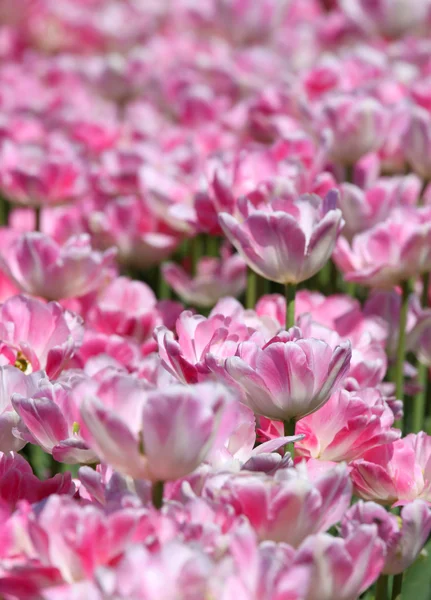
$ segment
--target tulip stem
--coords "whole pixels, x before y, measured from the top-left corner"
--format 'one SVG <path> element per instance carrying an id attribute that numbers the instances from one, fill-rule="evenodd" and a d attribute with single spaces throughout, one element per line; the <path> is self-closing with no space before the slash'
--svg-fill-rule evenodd
<path id="1" fill-rule="evenodd" d="M 164 486 L 164 482 L 162 481 L 158 481 L 153 483 L 152 488 L 152 500 L 153 506 L 157 509 L 161 509 L 163 505 Z"/>
<path id="2" fill-rule="evenodd" d="M 402 295 L 399 322 L 399 327 L 398 346 L 396 360 L 395 374 L 396 398 L 400 400 L 404 400 L 404 369 L 405 355 L 406 329 L 408 308 L 409 292 L 409 281 L 405 281 L 401 283 L 402 289 Z"/>
<path id="3" fill-rule="evenodd" d="M 413 400 L 412 429 L 412 433 L 417 433 L 423 429 L 424 425 L 425 410 L 428 376 L 428 367 L 420 362 L 418 365 L 418 383 L 420 387 L 420 391 L 415 396 Z"/>
<path id="4" fill-rule="evenodd" d="M 219 255 L 219 239 L 216 237 L 212 235 L 208 235 L 206 241 L 206 254 L 211 257 L 218 257 Z"/>
<path id="5" fill-rule="evenodd" d="M 393 580 L 392 595 L 392 600 L 401 600 L 401 595 L 403 579 L 403 573 L 402 573 L 395 575 Z"/>
<path id="6" fill-rule="evenodd" d="M 192 277 L 196 276 L 197 272 L 198 264 L 203 254 L 203 247 L 201 235 L 197 234 L 194 238 L 191 239 L 191 248 L 192 270 Z"/>
<path id="7" fill-rule="evenodd" d="M 257 274 L 253 270 L 249 268 L 247 278 L 246 301 L 246 309 L 254 309 L 257 299 Z"/>
<path id="8" fill-rule="evenodd" d="M 41 230 L 41 208 L 40 206 L 36 206 L 35 209 L 35 231 L 40 232 Z"/>
<path id="9" fill-rule="evenodd" d="M 294 436 L 295 434 L 295 428 L 296 424 L 295 419 L 292 419 L 284 421 L 284 435 L 287 436 Z M 293 461 L 294 457 L 294 442 L 291 442 L 285 445 L 285 452 L 289 452 Z"/>
<path id="10" fill-rule="evenodd" d="M 169 285 L 165 279 L 163 275 L 163 271 L 160 264 L 159 268 L 158 277 L 159 277 L 158 284 L 158 299 L 161 300 L 169 300 L 171 297 L 171 290 Z"/>
<path id="11" fill-rule="evenodd" d="M 8 201 L 4 196 L 0 195 L 0 225 L 3 226 L 7 226 L 9 221 L 10 205 Z"/>
<path id="12" fill-rule="evenodd" d="M 295 325 L 295 305 L 296 285 L 287 283 L 285 285 L 286 309 L 286 329 L 289 329 Z"/>
<path id="13" fill-rule="evenodd" d="M 381 574 L 376 584 L 376 591 L 375 600 L 388 600 L 388 575 Z"/>

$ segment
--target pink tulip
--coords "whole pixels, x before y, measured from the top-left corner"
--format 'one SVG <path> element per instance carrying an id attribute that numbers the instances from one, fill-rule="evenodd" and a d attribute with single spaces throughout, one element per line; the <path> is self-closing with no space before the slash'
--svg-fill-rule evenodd
<path id="1" fill-rule="evenodd" d="M 86 177 L 83 165 L 76 155 L 76 151 L 72 145 L 58 144 L 54 137 L 49 142 L 51 148 L 41 147 L 37 145 L 17 145 L 10 143 L 4 144 L 1 149 L 2 165 L 0 172 L 0 186 L 4 195 L 15 203 L 33 206 L 41 206 L 66 203 L 82 196 L 86 190 Z"/>
<path id="2" fill-rule="evenodd" d="M 260 539 L 286 543 L 295 547 L 299 546 L 308 535 L 326 530 L 340 520 L 350 502 L 351 496 L 351 487 L 347 471 L 344 467 L 336 467 L 313 481 L 307 476 L 305 464 L 299 467 L 280 470 L 272 477 L 267 475 L 243 473 L 231 476 L 222 484 L 215 475 L 214 482 L 210 479 L 204 487 L 204 493 L 217 499 L 218 495 L 234 507 L 236 514 L 246 516 Z"/>
<path id="3" fill-rule="evenodd" d="M 46 304 L 38 300 L 20 296 L 14 296 L 2 304 L 0 308 L 0 360 L 3 365 L 8 364 L 14 365 L 26 374 L 43 369 L 50 378 L 55 378 L 77 351 L 83 335 L 81 318 L 62 310 L 58 304 L 53 302 Z"/>
<path id="4" fill-rule="evenodd" d="M 13 451 L 17 452 L 22 449 L 26 442 L 13 434 L 14 429 L 17 427 L 19 420 L 18 414 L 14 411 L 11 403 L 11 399 L 14 394 L 18 394 L 31 395 L 38 388 L 38 383 L 44 376 L 44 372 L 36 372 L 30 375 L 26 375 L 20 370 L 10 365 L 0 367 L 0 452 L 6 452 Z"/>
<path id="5" fill-rule="evenodd" d="M 366 502 L 360 501 L 353 505 L 346 513 L 342 522 L 342 533 L 344 537 L 355 534 L 357 527 L 363 524 L 376 524 L 378 528 L 378 534 L 386 546 L 386 558 L 383 573 L 393 575 L 403 572 L 414 563 L 426 542 L 431 530 L 431 510 L 426 502 L 422 500 L 415 500 L 402 508 L 400 518 L 388 512 L 381 506 L 372 502 Z"/>
<path id="6" fill-rule="evenodd" d="M 256 209 L 247 201 L 238 203 L 242 218 L 241 222 L 227 213 L 220 213 L 220 223 L 229 240 L 252 269 L 265 278 L 280 283 L 298 283 L 311 277 L 321 269 L 330 257 L 335 246 L 337 236 L 342 224 L 341 211 L 335 208 L 336 192 L 330 192 L 323 202 L 317 195 L 305 195 L 294 201 L 280 201 L 279 209 L 275 201 L 270 205 Z"/>
<path id="7" fill-rule="evenodd" d="M 12 404 L 20 419 L 15 435 L 24 441 L 39 445 L 44 451 L 52 455 L 57 461 L 71 464 L 82 463 L 91 464 L 97 462 L 97 456 L 85 443 L 80 434 L 82 422 L 79 411 L 79 407 L 74 404 L 70 385 L 59 383 L 52 384 L 47 380 L 41 379 L 36 387 L 25 395 L 21 393 L 15 393 L 12 398 Z"/>
<path id="8" fill-rule="evenodd" d="M 321 108 L 321 115 L 316 118 L 316 125 L 319 129 L 326 128 L 330 130 L 332 138 L 329 151 L 331 159 L 338 164 L 347 165 L 352 165 L 366 154 L 379 149 L 383 142 L 388 124 L 388 112 L 382 104 L 370 96 L 361 97 L 354 94 L 335 94 L 326 98 Z"/>
<path id="9" fill-rule="evenodd" d="M 120 263 L 142 269 L 148 268 L 159 263 L 170 255 L 176 247 L 179 241 L 178 236 L 166 227 L 164 228 L 140 198 L 133 196 L 128 196 L 110 201 L 103 209 L 93 210 L 89 216 L 89 229 L 96 246 L 104 249 L 116 246 L 118 250 L 118 259 Z"/>
<path id="10" fill-rule="evenodd" d="M 410 121 L 403 140 L 404 144 L 404 150 L 407 160 L 414 171 L 421 177 L 427 180 L 431 177 L 431 162 L 429 158 L 429 154 L 431 130 L 431 119 L 428 111 L 420 107 L 415 106 L 411 111 L 410 116 Z"/>
<path id="11" fill-rule="evenodd" d="M 383 178 L 375 182 L 373 186 L 363 190 L 350 183 L 342 183 L 340 190 L 339 205 L 346 223 L 342 234 L 350 240 L 355 235 L 372 227 L 389 216 L 391 209 L 397 206 L 410 205 L 415 205 L 420 195 L 421 187 L 421 180 L 416 176 L 412 174 L 404 177 Z"/>
<path id="12" fill-rule="evenodd" d="M 160 356 L 163 364 L 168 371 L 184 383 L 194 383 L 207 377 L 210 372 L 208 364 L 210 358 L 220 365 L 226 357 L 235 355 L 240 342 L 255 338 L 263 343 L 269 331 L 265 331 L 267 322 L 258 318 L 253 311 L 244 311 L 241 305 L 232 299 L 223 299 L 214 307 L 208 318 L 185 311 L 180 316 L 176 324 L 176 329 L 178 340 L 175 340 L 174 334 L 165 327 L 156 328 L 155 333 L 158 344 Z M 277 324 L 269 322 L 273 336 L 278 328 Z"/>
<path id="13" fill-rule="evenodd" d="M 348 371 L 351 355 L 350 342 L 343 343 L 333 351 L 325 342 L 315 339 L 302 339 L 299 330 L 291 329 L 288 334 L 281 334 L 271 340 L 262 348 L 252 341 L 241 343 L 235 355 L 227 358 L 224 363 L 224 369 L 228 377 L 239 387 L 243 394 L 243 402 L 257 414 L 284 421 L 301 418 L 319 409 L 338 387 Z"/>
<path id="14" fill-rule="evenodd" d="M 100 595 L 89 596 L 90 600 L 97 600 L 111 596 L 117 598 L 132 598 L 136 600 L 155 600 L 161 598 L 168 600 L 200 600 L 206 596 L 207 582 L 211 573 L 212 561 L 200 548 L 178 541 L 173 541 L 164 545 L 159 551 L 151 552 L 144 546 L 136 545 L 128 549 L 120 559 L 96 571 L 95 578 Z M 56 595 L 47 597 L 52 600 L 56 600 Z"/>
<path id="15" fill-rule="evenodd" d="M 145 385 L 129 376 L 115 374 L 96 386 L 85 382 L 76 388 L 74 393 L 83 400 L 81 412 L 85 426 L 82 435 L 102 460 L 106 461 L 119 471 L 136 478 L 144 478 L 154 481 L 176 479 L 184 476 L 191 472 L 203 462 L 211 450 L 223 412 L 233 399 L 232 393 L 220 384 L 208 383 L 187 387 L 175 385 L 163 391 L 145 391 Z M 195 432 L 192 444 L 189 435 L 191 430 Z"/>
<path id="16" fill-rule="evenodd" d="M 380 34 L 391 38 L 414 32 L 423 25 L 430 10 L 431 5 L 429 0 L 397 0 L 393 1 L 387 0 L 378 0 L 371 4 L 365 0 L 341 0 L 340 4 L 345 14 L 361 27 L 368 31 Z"/>
<path id="17" fill-rule="evenodd" d="M 323 533 L 308 537 L 300 547 L 294 558 L 293 567 L 303 566 L 307 569 L 309 585 L 305 600 L 354 600 L 376 580 L 383 567 L 385 546 L 378 536 L 376 525 L 361 525 L 355 529 L 354 533 L 345 538 L 335 538 L 327 534 Z"/>
<path id="18" fill-rule="evenodd" d="M 115 249 L 111 249 L 103 253 L 92 250 L 89 236 L 84 234 L 71 239 L 62 246 L 58 245 L 53 239 L 41 233 L 32 232 L 21 235 L 9 250 L 6 262 L 6 266 L 13 279 L 21 289 L 25 292 L 51 300 L 85 295 L 103 285 L 109 276 L 109 271 L 114 268 Z"/>
<path id="19" fill-rule="evenodd" d="M 237 254 L 230 256 L 229 252 L 222 252 L 221 259 L 205 257 L 198 262 L 196 275 L 193 279 L 184 269 L 174 263 L 165 263 L 162 268 L 163 277 L 184 302 L 197 306 L 209 307 L 213 305 L 224 296 L 237 296 L 244 291 L 246 284 L 246 266 L 242 258 Z"/>
<path id="20" fill-rule="evenodd" d="M 353 462 L 351 476 L 358 495 L 365 500 L 370 500 L 389 505 L 393 504 L 402 505 L 418 498 L 431 501 L 431 437 L 423 432 L 416 434 L 410 434 L 404 438 L 366 452 L 363 457 Z"/>
<path id="21" fill-rule="evenodd" d="M 389 289 L 401 282 L 418 275 L 431 269 L 431 214 L 429 209 L 417 209 L 404 207 L 393 211 L 387 220 L 369 230 L 355 236 L 350 247 L 345 238 L 340 238 L 334 256 L 335 261 L 345 275 L 346 280 L 351 281 L 378 288 Z"/>
<path id="22" fill-rule="evenodd" d="M 40 510 L 30 516 L 29 533 L 35 551 L 42 562 L 58 569 L 64 581 L 69 583 L 92 577 L 98 567 L 109 564 L 129 547 L 135 539 L 139 540 L 139 526 L 143 516 L 142 512 L 125 508 L 107 514 L 102 510 L 90 505 L 82 506 L 72 499 L 53 494 Z"/>
<path id="23" fill-rule="evenodd" d="M 74 490 L 74 486 L 72 482 L 70 473 L 58 474 L 51 478 L 41 481 L 33 474 L 32 469 L 25 459 L 18 454 L 12 452 L 6 454 L 0 453 L 0 504 L 5 504 L 12 512 L 20 500 L 25 500 L 30 503 L 36 503 L 53 494 L 73 494 Z"/>
<path id="24" fill-rule="evenodd" d="M 110 283 L 101 293 L 87 315 L 87 321 L 91 327 L 102 333 L 134 338 L 137 342 L 142 342 L 148 339 L 152 333 L 157 319 L 156 298 L 151 288 L 142 282 L 131 280 L 125 277 L 119 277 Z"/>
<path id="25" fill-rule="evenodd" d="M 296 444 L 295 448 L 299 455 L 331 461 L 344 461 L 349 462 L 359 458 L 368 450 L 397 440 L 401 435 L 400 431 L 393 429 L 394 415 L 378 391 L 370 389 L 354 392 L 338 391 L 317 411 L 299 421 L 296 426 L 296 434 L 305 434 L 305 438 Z"/>

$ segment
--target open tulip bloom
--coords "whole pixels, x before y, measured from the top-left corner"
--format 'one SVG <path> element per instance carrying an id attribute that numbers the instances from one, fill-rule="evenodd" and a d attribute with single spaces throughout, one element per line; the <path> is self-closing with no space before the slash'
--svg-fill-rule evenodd
<path id="1" fill-rule="evenodd" d="M 0 0 L 0 600 L 426 600 L 430 594 L 431 550 L 431 0 Z"/>

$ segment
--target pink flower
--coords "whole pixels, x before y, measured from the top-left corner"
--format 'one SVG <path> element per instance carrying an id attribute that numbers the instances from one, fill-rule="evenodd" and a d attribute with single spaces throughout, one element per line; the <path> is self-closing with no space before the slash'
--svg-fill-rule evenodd
<path id="1" fill-rule="evenodd" d="M 431 7 L 429 0 L 378 0 L 370 4 L 365 0 L 341 0 L 340 4 L 346 15 L 363 28 L 368 31 L 391 37 L 397 37 L 412 32 L 424 24 Z"/>
<path id="2" fill-rule="evenodd" d="M 178 385 L 170 386 L 164 391 L 145 391 L 145 385 L 129 376 L 114 375 L 97 386 L 86 382 L 77 387 L 74 393 L 83 398 L 81 412 L 84 423 L 83 437 L 102 459 L 121 472 L 136 478 L 146 478 L 152 481 L 176 479 L 185 476 L 199 466 L 209 454 L 217 432 L 223 412 L 233 399 L 232 393 L 220 384 L 206 383 L 188 387 Z M 195 432 L 191 440 L 190 435 L 191 430 Z"/>
<path id="3" fill-rule="evenodd" d="M 363 457 L 353 462 L 351 476 L 358 495 L 365 500 L 371 500 L 390 505 L 395 503 L 403 505 L 419 497 L 431 502 L 431 437 L 423 432 L 416 434 L 411 434 L 390 444 L 384 445 L 366 452 Z"/>
<path id="4" fill-rule="evenodd" d="M 333 351 L 325 342 L 315 339 L 302 339 L 299 330 L 292 329 L 287 333 L 282 333 L 271 340 L 262 348 L 252 341 L 241 343 L 235 355 L 225 360 L 224 369 L 229 378 L 243 391 L 243 402 L 251 408 L 255 413 L 283 421 L 301 418 L 317 410 L 325 403 L 340 384 L 348 371 L 351 355 L 350 342 L 344 342 Z"/>
<path id="5" fill-rule="evenodd" d="M 344 165 L 352 165 L 367 153 L 379 149 L 383 142 L 388 123 L 388 113 L 384 106 L 371 96 L 362 97 L 353 94 L 333 94 L 325 99 L 321 108 L 321 115 L 316 118 L 316 126 L 321 130 L 326 127 L 331 131 L 332 137 L 329 153 L 332 160 L 337 163 Z"/>
<path id="6" fill-rule="evenodd" d="M 88 324 L 99 332 L 132 338 L 139 342 L 143 342 L 151 336 L 157 319 L 156 298 L 151 288 L 143 282 L 132 280 L 125 277 L 118 277 L 103 290 L 90 310 L 87 319 Z"/>
<path id="7" fill-rule="evenodd" d="M 414 563 L 426 542 L 431 530 L 431 510 L 426 502 L 422 500 L 415 500 L 402 508 L 400 518 L 386 511 L 386 509 L 375 503 L 358 501 L 346 513 L 341 524 L 343 537 L 354 534 L 360 524 L 376 524 L 378 528 L 378 534 L 386 546 L 386 558 L 383 573 L 391 575 L 401 573 Z"/>
<path id="8" fill-rule="evenodd" d="M 36 503 L 53 494 L 73 494 L 74 490 L 74 486 L 72 482 L 70 473 L 58 474 L 52 478 L 41 481 L 33 474 L 31 467 L 24 458 L 17 454 L 11 452 L 6 454 L 0 453 L 0 503 L 3 503 L 13 511 L 20 500 L 25 500 L 30 503 Z"/>
<path id="9" fill-rule="evenodd" d="M 330 461 L 344 461 L 349 462 L 361 457 L 368 450 L 397 440 L 402 432 L 391 428 L 394 422 L 394 415 L 378 391 L 371 389 L 354 392 L 349 392 L 341 390 L 332 395 L 328 401 L 317 411 L 299 421 L 296 426 L 296 434 L 305 434 L 305 438 L 296 444 L 295 448 L 300 455 Z"/>
<path id="10" fill-rule="evenodd" d="M 0 306 L 0 361 L 3 365 L 12 364 L 27 374 L 42 369 L 47 372 L 48 377 L 53 378 L 57 377 L 62 370 L 77 351 L 83 334 L 81 318 L 64 311 L 56 302 L 45 303 L 41 301 L 21 296 L 14 296 Z"/>
<path id="11" fill-rule="evenodd" d="M 97 456 L 85 443 L 80 434 L 82 422 L 79 411 L 79 406 L 74 404 L 70 385 L 60 382 L 53 384 L 45 379 L 41 379 L 36 386 L 25 394 L 15 393 L 12 398 L 12 404 L 20 419 L 15 434 L 19 439 L 38 445 L 46 452 L 53 455 L 56 461 L 72 464 L 87 463 L 91 464 L 97 462 Z"/>
<path id="12" fill-rule="evenodd" d="M 429 112 L 421 107 L 416 106 L 411 109 L 409 124 L 404 136 L 403 143 L 404 151 L 407 159 L 411 167 L 418 175 L 427 180 L 431 177 L 431 161 L 429 157 L 429 151 L 431 139 L 431 120 Z"/>
<path id="13" fill-rule="evenodd" d="M 350 240 L 356 234 L 368 229 L 387 218 L 394 207 L 406 205 L 415 205 L 420 195 L 421 187 L 421 180 L 416 176 L 412 174 L 404 177 L 383 178 L 375 182 L 373 186 L 365 190 L 350 183 L 343 183 L 340 188 L 339 205 L 345 221 L 345 226 L 342 234 Z"/>
<path id="14" fill-rule="evenodd" d="M 104 249 L 116 246 L 118 250 L 118 259 L 120 263 L 142 269 L 148 268 L 159 263 L 170 255 L 179 243 L 178 235 L 161 225 L 160 221 L 152 214 L 142 200 L 136 196 L 128 196 L 113 200 L 100 210 L 92 210 L 88 218 L 89 229 L 95 244 L 99 247 Z"/>
<path id="15" fill-rule="evenodd" d="M 234 355 L 240 342 L 251 339 L 256 338 L 263 343 L 267 334 L 265 321 L 258 318 L 253 311 L 244 311 L 243 307 L 233 299 L 226 298 L 220 301 L 211 312 L 208 318 L 193 314 L 189 311 L 184 311 L 177 320 L 176 329 L 178 340 L 175 340 L 174 334 L 165 327 L 160 327 L 156 329 L 155 333 L 162 362 L 166 369 L 181 381 L 189 383 L 194 383 L 208 376 L 210 372 L 209 361 L 221 364 L 224 358 Z M 277 324 L 270 322 L 269 326 L 274 334 L 278 328 Z"/>
<path id="16" fill-rule="evenodd" d="M 69 583 L 92 577 L 98 567 L 109 563 L 120 556 L 132 543 L 134 539 L 139 540 L 139 526 L 143 516 L 143 512 L 126 508 L 108 513 L 91 505 L 83 506 L 71 499 L 53 494 L 40 510 L 30 515 L 29 531 L 34 550 L 41 561 L 46 565 L 53 566 L 59 570 L 64 581 Z"/>
<path id="17" fill-rule="evenodd" d="M 411 207 L 394 210 L 388 219 L 369 230 L 355 236 L 350 247 L 345 238 L 340 238 L 334 254 L 335 261 L 345 275 L 346 280 L 356 282 L 373 287 L 390 289 L 399 283 L 431 269 L 431 214 L 429 209 L 419 209 Z"/>
<path id="18" fill-rule="evenodd" d="M 35 206 L 42 206 L 70 202 L 82 196 L 86 190 L 86 178 L 83 165 L 78 158 L 72 145 L 57 142 L 54 137 L 49 141 L 48 148 L 32 144 L 18 145 L 10 143 L 4 144 L 1 150 L 2 166 L 0 170 L 0 186 L 4 195 L 14 203 Z"/>
<path id="19" fill-rule="evenodd" d="M 340 520 L 351 500 L 351 488 L 347 470 L 343 466 L 336 467 L 313 480 L 307 475 L 305 464 L 293 468 L 280 470 L 272 477 L 268 475 L 243 473 L 232 475 L 223 483 L 223 475 L 207 481 L 202 495 L 219 499 L 232 505 L 237 514 L 246 516 L 260 540 L 272 540 L 276 542 L 283 542 L 295 547 L 299 546 L 307 536 L 321 531 L 325 531 Z"/>
<path id="20" fill-rule="evenodd" d="M 378 536 L 376 525 L 360 525 L 353 533 L 345 538 L 335 538 L 327 534 L 323 533 L 308 537 L 296 552 L 292 567 L 302 566 L 307 569 L 309 586 L 305 600 L 354 600 L 376 580 L 383 568 L 385 547 L 383 542 Z"/>
<path id="21" fill-rule="evenodd" d="M 24 292 L 52 300 L 77 296 L 82 296 L 100 287 L 109 278 L 109 271 L 114 268 L 115 249 L 108 250 L 103 253 L 92 250 L 89 236 L 84 234 L 71 238 L 62 246 L 58 245 L 51 237 L 38 232 L 32 232 L 21 235 L 12 245 L 8 253 L 6 261 L 6 267 L 14 280 Z"/>
<path id="22" fill-rule="evenodd" d="M 246 266 L 242 258 L 236 254 L 230 256 L 229 252 L 222 252 L 221 259 L 205 257 L 198 262 L 196 275 L 193 279 L 178 265 L 174 263 L 165 263 L 162 268 L 163 277 L 183 301 L 189 304 L 206 307 L 212 306 L 224 296 L 237 296 L 244 291 L 246 284 Z"/>
<path id="23" fill-rule="evenodd" d="M 251 268 L 265 278 L 280 283 L 298 283 L 311 277 L 321 269 L 330 257 L 335 246 L 337 236 L 342 224 L 341 211 L 335 208 L 336 193 L 330 191 L 323 202 L 317 195 L 305 195 L 294 201 L 280 201 L 280 209 L 275 201 L 270 205 L 256 209 L 247 201 L 238 202 L 242 217 L 242 222 L 227 213 L 221 213 L 219 219 L 225 234 Z"/>
<path id="24" fill-rule="evenodd" d="M 18 425 L 19 419 L 19 415 L 15 412 L 11 403 L 11 399 L 14 394 L 30 395 L 37 389 L 38 381 L 44 376 L 43 372 L 36 372 L 30 375 L 26 375 L 20 370 L 10 365 L 0 367 L 0 452 L 6 452 L 13 451 L 17 452 L 27 443 L 13 434 L 14 428 Z"/>

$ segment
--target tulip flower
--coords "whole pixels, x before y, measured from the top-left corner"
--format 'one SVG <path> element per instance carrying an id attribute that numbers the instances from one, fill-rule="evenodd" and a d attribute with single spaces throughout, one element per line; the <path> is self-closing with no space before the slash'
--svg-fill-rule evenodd
<path id="1" fill-rule="evenodd" d="M 0 306 L 0 359 L 3 364 L 11 364 L 27 374 L 40 370 L 45 370 L 49 378 L 55 378 L 77 351 L 82 339 L 82 319 L 64 310 L 55 302 L 45 303 L 41 301 L 23 296 L 13 296 Z"/>
<path id="2" fill-rule="evenodd" d="M 419 209 L 411 207 L 395 209 L 387 220 L 364 232 L 354 237 L 350 247 L 345 238 L 340 238 L 334 256 L 335 261 L 345 275 L 346 280 L 359 283 L 375 288 L 390 289 L 399 283 L 415 277 L 431 269 L 431 213 L 429 208 Z"/>
<path id="3" fill-rule="evenodd" d="M 102 286 L 109 277 L 109 271 L 114 268 L 115 248 L 102 252 L 92 250 L 89 236 L 84 234 L 71 238 L 62 246 L 58 245 L 51 237 L 38 232 L 30 232 L 22 235 L 13 243 L 8 252 L 5 266 L 15 283 L 25 292 L 51 300 L 56 300 L 84 295 Z"/>
<path id="4" fill-rule="evenodd" d="M 321 108 L 321 115 L 315 119 L 320 131 L 324 128 L 329 128 L 332 137 L 329 150 L 330 158 L 338 164 L 351 166 L 363 156 L 370 152 L 377 150 L 382 145 L 388 124 L 388 113 L 386 108 L 377 100 L 369 96 L 362 97 L 354 94 L 334 94 L 325 100 Z"/>
<path id="5" fill-rule="evenodd" d="M 305 195 L 292 202 L 283 202 L 279 210 L 276 203 L 257 209 L 248 202 L 239 202 L 238 207 L 241 213 L 242 222 L 227 213 L 220 213 L 220 223 L 229 241 L 233 244 L 249 266 L 259 274 L 269 280 L 284 284 L 296 284 L 311 277 L 320 270 L 331 256 L 342 221 L 340 210 L 335 208 L 336 192 L 330 192 L 324 202 L 316 195 Z"/>
<path id="6" fill-rule="evenodd" d="M 88 323 L 97 331 L 107 334 L 112 334 L 134 339 L 138 342 L 143 342 L 149 338 L 157 321 L 156 298 L 154 293 L 149 286 L 142 282 L 131 280 L 125 277 L 118 277 L 113 281 L 101 292 L 91 308 L 87 316 Z"/>
<path id="7" fill-rule="evenodd" d="M 309 588 L 304 600 L 354 600 L 375 581 L 383 568 L 385 547 L 383 542 L 378 536 L 377 527 L 373 525 L 362 525 L 357 527 L 353 533 L 344 539 L 336 538 L 324 533 L 309 536 L 300 547 L 295 555 L 293 567 L 304 566 L 308 571 Z"/>
<path id="8" fill-rule="evenodd" d="M 418 435 L 410 434 L 404 438 L 368 451 L 359 459 L 353 461 L 351 476 L 358 495 L 365 500 L 370 500 L 389 505 L 403 505 L 418 498 L 431 501 L 431 437 L 421 431 Z"/>
<path id="9" fill-rule="evenodd" d="M 373 502 L 358 502 L 348 509 L 342 520 L 341 529 L 343 537 L 354 535 L 358 527 L 363 524 L 376 524 L 378 528 L 378 534 L 386 546 L 386 559 L 382 573 L 392 575 L 401 573 L 414 563 L 426 542 L 431 530 L 431 510 L 428 504 L 422 500 L 416 500 L 401 508 L 400 518 L 388 512 L 381 506 Z"/>
<path id="10" fill-rule="evenodd" d="M 13 434 L 14 429 L 16 428 L 19 422 L 19 416 L 14 410 L 11 401 L 12 395 L 17 394 L 32 395 L 37 389 L 39 381 L 44 378 L 45 374 L 40 371 L 27 376 L 20 370 L 10 365 L 0 367 L 0 451 L 5 453 L 11 451 L 17 452 L 22 449 L 26 442 Z"/>
<path id="11" fill-rule="evenodd" d="M 221 259 L 205 257 L 198 262 L 196 276 L 192 279 L 183 268 L 173 263 L 165 263 L 162 268 L 163 277 L 181 299 L 186 303 L 198 306 L 209 307 L 215 305 L 223 296 L 237 296 L 246 288 L 246 266 L 242 258 L 237 255 L 230 256 L 230 253 L 222 251 Z"/>
<path id="12" fill-rule="evenodd" d="M 226 357 L 234 355 L 240 342 L 256 338 L 262 344 L 279 330 L 279 325 L 270 319 L 261 319 L 252 311 L 244 311 L 243 306 L 233 299 L 226 298 L 216 305 L 207 319 L 200 315 L 195 315 L 188 311 L 184 311 L 176 322 L 177 341 L 172 332 L 165 327 L 156 327 L 155 334 L 158 344 L 160 356 L 163 364 L 168 371 L 184 383 L 194 383 L 206 378 L 211 371 L 207 361 L 214 360 L 220 365 Z"/>
<path id="13" fill-rule="evenodd" d="M 291 328 L 294 324 L 295 285 L 311 277 L 325 265 L 334 250 L 336 240 L 343 223 L 340 210 L 336 208 L 337 192 L 330 191 L 323 202 L 318 195 L 305 195 L 293 201 L 280 199 L 257 209 L 244 199 L 238 202 L 238 207 L 241 213 L 242 222 L 226 212 L 219 215 L 220 223 L 226 235 L 252 270 L 265 278 L 285 285 L 288 304 L 286 325 Z"/>
<path id="14" fill-rule="evenodd" d="M 243 394 L 242 401 L 257 414 L 278 420 L 287 421 L 299 419 L 314 412 L 327 402 L 330 396 L 338 387 L 348 372 L 351 355 L 350 342 L 344 342 L 333 351 L 326 342 L 315 339 L 303 339 L 299 330 L 293 329 L 272 339 L 262 348 L 252 341 L 240 343 L 236 355 L 225 359 L 224 368 L 227 375 L 239 388 Z"/>
<path id="15" fill-rule="evenodd" d="M 428 14 L 431 6 L 429 0 L 378 0 L 371 4 L 363 0 L 341 0 L 340 4 L 345 14 L 361 27 L 368 31 L 384 35 L 391 38 L 400 36 L 404 34 L 412 33 L 417 29 L 421 27 L 426 20 Z"/>
<path id="16" fill-rule="evenodd" d="M 225 483 L 221 484 L 217 476 L 207 481 L 203 493 L 215 498 L 219 496 L 232 505 L 237 513 L 246 516 L 260 539 L 286 543 L 294 547 L 299 546 L 308 535 L 326 530 L 340 520 L 350 502 L 351 488 L 347 471 L 344 467 L 338 466 L 311 481 L 307 474 L 305 465 L 301 465 L 302 468 L 278 470 L 273 478 L 267 475 L 242 473 L 229 477 Z"/>
<path id="17" fill-rule="evenodd" d="M 12 404 L 20 420 L 14 433 L 23 443 L 28 442 L 39 445 L 46 452 L 53 455 L 56 461 L 72 464 L 92 464 L 97 462 L 97 456 L 85 443 L 80 434 L 82 422 L 79 412 L 79 406 L 74 405 L 70 384 L 58 382 L 54 384 L 45 379 L 37 382 L 37 387 L 26 394 L 16 393 L 12 396 Z"/>
<path id="18" fill-rule="evenodd" d="M 295 445 L 299 455 L 330 461 L 344 461 L 349 462 L 360 457 L 368 450 L 396 441 L 400 437 L 401 432 L 392 428 L 394 421 L 393 413 L 379 392 L 373 388 L 359 391 L 349 392 L 340 390 L 331 396 L 328 402 L 311 415 L 302 419 L 297 423 L 295 431 L 299 434 L 305 434 L 305 438 Z"/>
<path id="19" fill-rule="evenodd" d="M 81 414 L 84 424 L 82 435 L 90 447 L 94 449 L 98 456 L 119 471 L 135 478 L 145 478 L 155 482 L 181 478 L 200 466 L 210 452 L 225 408 L 233 399 L 232 392 L 220 384 L 206 383 L 188 387 L 177 385 L 170 386 L 164 391 L 145 391 L 146 385 L 129 376 L 115 374 L 99 385 L 84 382 L 73 391 L 78 400 L 82 398 Z M 191 430 L 195 434 L 190 438 Z"/>

